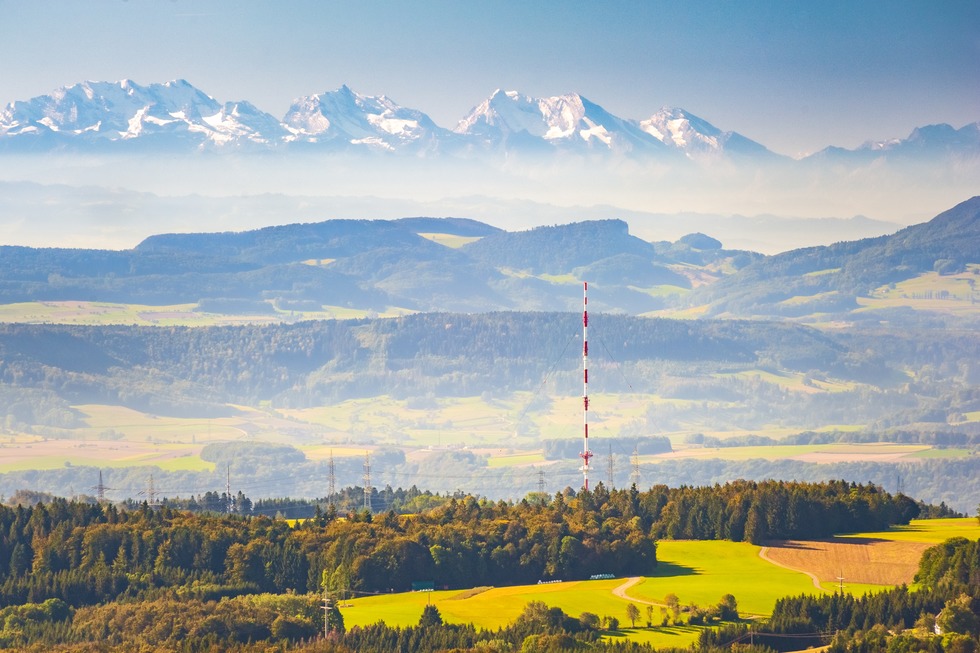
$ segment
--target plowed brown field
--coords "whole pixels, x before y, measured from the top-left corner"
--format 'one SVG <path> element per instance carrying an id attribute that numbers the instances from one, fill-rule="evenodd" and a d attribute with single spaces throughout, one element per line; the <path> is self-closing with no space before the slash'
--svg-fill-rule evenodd
<path id="1" fill-rule="evenodd" d="M 833 584 L 842 576 L 846 582 L 881 585 L 895 585 L 912 582 L 922 554 L 931 544 L 922 542 L 892 541 L 870 538 L 834 538 L 829 540 L 811 541 L 782 541 L 769 543 L 764 556 L 780 565 L 811 573 L 825 583 Z"/>

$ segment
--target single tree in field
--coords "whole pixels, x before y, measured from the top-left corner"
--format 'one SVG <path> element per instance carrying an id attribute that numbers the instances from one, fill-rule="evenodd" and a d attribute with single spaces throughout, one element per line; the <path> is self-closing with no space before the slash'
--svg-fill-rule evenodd
<path id="1" fill-rule="evenodd" d="M 640 611 L 638 607 L 633 603 L 629 603 L 626 608 L 627 617 L 631 622 L 631 627 L 635 628 L 635 624 L 636 620 L 640 615 Z"/>
<path id="2" fill-rule="evenodd" d="M 443 622 L 440 612 L 436 606 L 428 603 L 424 608 L 419 621 L 419 627 L 437 626 L 442 624 Z"/>
<path id="3" fill-rule="evenodd" d="M 652 627 L 653 621 L 654 606 L 651 604 L 646 605 L 647 626 L 648 628 Z"/>
<path id="4" fill-rule="evenodd" d="M 679 621 L 680 615 L 680 606 L 679 599 L 676 594 L 670 593 L 664 597 L 664 603 L 671 612 L 673 617 L 673 621 L 676 625 Z"/>
<path id="5" fill-rule="evenodd" d="M 739 617 L 736 598 L 731 594 L 725 594 L 722 598 L 718 605 L 719 618 L 726 621 L 737 621 Z"/>

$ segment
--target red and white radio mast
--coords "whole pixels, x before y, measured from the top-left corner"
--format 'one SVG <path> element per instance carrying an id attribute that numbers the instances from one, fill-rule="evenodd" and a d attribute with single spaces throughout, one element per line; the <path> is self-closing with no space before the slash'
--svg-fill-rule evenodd
<path id="1" fill-rule="evenodd" d="M 587 282 L 583 282 L 583 381 L 584 385 L 583 396 L 584 420 L 584 442 L 583 451 L 580 455 L 584 462 L 582 468 L 584 479 L 584 488 L 587 492 L 589 488 L 589 463 L 590 459 L 593 455 L 589 448 L 588 435 L 589 400 L 588 389 L 588 317 L 587 296 L 588 286 Z"/>

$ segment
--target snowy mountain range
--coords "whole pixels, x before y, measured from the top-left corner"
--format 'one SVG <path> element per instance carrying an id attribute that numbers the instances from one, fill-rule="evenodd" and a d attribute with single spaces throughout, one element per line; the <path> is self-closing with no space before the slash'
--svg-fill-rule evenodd
<path id="1" fill-rule="evenodd" d="M 126 80 L 116 82 L 82 82 L 29 100 L 12 102 L 0 114 L 0 152 L 87 151 L 267 151 L 271 150 L 374 151 L 420 155 L 535 152 L 608 153 L 634 157 L 655 157 L 670 161 L 724 158 L 776 161 L 787 158 L 736 132 L 723 130 L 681 108 L 664 107 L 643 120 L 620 118 L 576 93 L 539 99 L 511 91 L 495 91 L 451 129 L 440 127 L 421 111 L 401 106 L 385 96 L 364 96 L 347 87 L 296 99 L 281 120 L 245 101 L 222 103 L 183 80 L 145 86 Z M 916 128 L 908 138 L 867 144 L 852 151 L 830 147 L 808 158 L 861 161 L 886 156 L 918 156 L 929 155 L 980 158 L 980 121 L 957 130 L 947 124 Z"/>

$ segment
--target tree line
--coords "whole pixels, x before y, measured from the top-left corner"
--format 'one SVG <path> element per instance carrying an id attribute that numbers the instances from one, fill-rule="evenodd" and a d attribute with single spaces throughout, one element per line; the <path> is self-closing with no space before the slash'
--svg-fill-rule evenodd
<path id="1" fill-rule="evenodd" d="M 365 509 L 341 516 L 333 505 L 296 526 L 262 515 L 195 513 L 145 504 L 123 507 L 56 500 L 27 507 L 0 507 L 0 605 L 13 605 L 59 598 L 74 607 L 125 598 L 149 599 L 179 587 L 204 600 L 250 593 L 318 592 L 324 588 L 342 594 L 407 590 L 418 580 L 449 588 L 588 578 L 592 574 L 645 575 L 655 569 L 657 537 L 761 541 L 766 538 L 807 538 L 905 523 L 919 512 L 917 504 L 903 495 L 892 496 L 873 486 L 840 481 L 817 484 L 737 481 L 723 486 L 609 490 L 599 483 L 594 490 L 540 495 L 516 503 L 454 496 L 425 511 L 401 516 L 392 510 L 377 515 Z M 427 502 L 423 493 L 411 493 L 420 508 Z M 223 508 L 219 497 L 213 497 L 215 508 Z M 239 498 L 237 505 L 243 509 L 249 504 Z"/>

